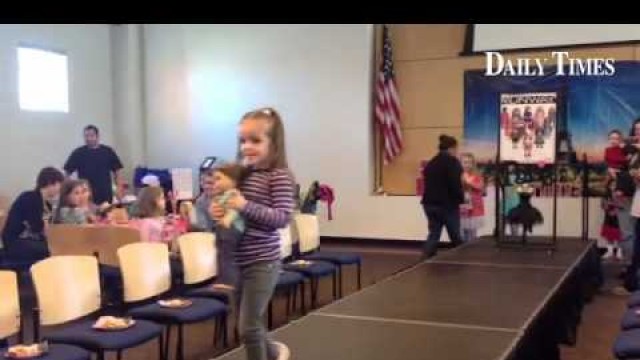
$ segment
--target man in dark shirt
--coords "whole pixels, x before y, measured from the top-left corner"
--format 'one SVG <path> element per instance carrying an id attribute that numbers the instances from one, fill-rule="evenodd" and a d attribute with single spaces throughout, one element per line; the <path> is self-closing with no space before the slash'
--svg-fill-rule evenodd
<path id="1" fill-rule="evenodd" d="M 87 125 L 84 130 L 85 145 L 74 150 L 69 157 L 64 165 L 64 169 L 69 176 L 77 171 L 79 178 L 87 180 L 90 184 L 92 190 L 94 203 L 99 205 L 105 202 L 111 203 L 113 198 L 112 181 L 111 173 L 113 173 L 118 192 L 122 191 L 120 171 L 123 167 L 119 158 L 112 148 L 99 143 L 99 131 L 97 127 L 93 125 Z"/>
<path id="2" fill-rule="evenodd" d="M 456 157 L 457 149 L 457 139 L 446 135 L 440 135 L 439 153 L 427 163 L 423 171 L 424 185 L 422 200 L 423 209 L 428 220 L 429 233 L 424 248 L 424 257 L 428 258 L 435 255 L 443 227 L 446 227 L 450 239 L 454 246 L 458 246 L 461 242 L 460 233 L 460 221 L 459 206 L 464 202 L 464 195 L 462 183 L 462 176 L 463 170 L 459 161 Z"/>

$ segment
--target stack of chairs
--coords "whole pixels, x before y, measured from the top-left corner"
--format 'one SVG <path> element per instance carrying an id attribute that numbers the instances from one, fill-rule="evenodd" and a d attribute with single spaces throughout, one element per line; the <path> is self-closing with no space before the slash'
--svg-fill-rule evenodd
<path id="1" fill-rule="evenodd" d="M 613 351 L 616 358 L 620 360 L 635 360 L 640 359 L 640 289 L 631 295 L 627 303 L 627 309 L 624 314 L 621 321 L 621 332 L 616 339 L 613 347 Z"/>

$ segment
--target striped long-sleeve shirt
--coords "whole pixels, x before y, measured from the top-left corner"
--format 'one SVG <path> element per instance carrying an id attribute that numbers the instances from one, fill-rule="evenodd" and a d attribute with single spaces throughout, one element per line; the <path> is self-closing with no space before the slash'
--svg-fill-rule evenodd
<path id="1" fill-rule="evenodd" d="M 280 240 L 278 229 L 286 227 L 291 221 L 294 208 L 294 189 L 295 185 L 289 169 L 269 169 L 267 170 L 254 170 L 243 183 L 240 189 L 248 202 L 241 213 L 246 223 L 246 229 L 244 235 L 239 243 L 235 253 L 236 261 L 239 266 L 246 266 L 259 261 L 272 261 L 280 259 Z"/>

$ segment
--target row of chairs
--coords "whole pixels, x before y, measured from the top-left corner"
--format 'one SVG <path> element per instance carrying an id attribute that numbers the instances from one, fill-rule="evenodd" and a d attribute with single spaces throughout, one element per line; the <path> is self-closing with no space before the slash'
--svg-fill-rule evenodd
<path id="1" fill-rule="evenodd" d="M 132 228 L 120 226 L 84 226 L 57 224 L 51 224 L 47 230 L 47 245 L 51 255 L 92 255 L 97 257 L 100 265 L 100 271 L 102 282 L 119 278 L 119 272 L 117 254 L 117 249 L 127 244 L 140 242 L 141 238 L 138 230 Z M 34 262 L 30 260 L 9 258 L 4 254 L 0 254 L 0 269 L 13 270 L 26 276 L 18 276 L 18 282 L 25 278 Z"/>
<path id="2" fill-rule="evenodd" d="M 340 252 L 331 253 L 319 250 L 320 244 L 319 222 L 315 215 L 307 214 L 296 214 L 292 226 L 281 230 L 282 258 L 288 263 L 278 282 L 277 292 L 286 295 L 287 302 L 286 313 L 288 319 L 291 312 L 297 308 L 297 294 L 300 293 L 300 306 L 302 313 L 306 313 L 304 280 L 309 279 L 312 309 L 317 307 L 319 279 L 331 276 L 333 281 L 334 299 L 343 295 L 343 266 L 355 264 L 357 272 L 357 285 L 361 289 L 361 257 L 355 254 Z M 140 236 L 137 230 L 125 227 L 84 227 L 65 225 L 53 225 L 48 230 L 47 238 L 51 255 L 95 255 L 100 263 L 100 271 L 103 283 L 117 284 L 121 283 L 116 252 L 122 246 L 140 241 Z M 173 261 L 176 283 L 192 284 L 189 279 L 183 279 L 182 268 L 187 261 L 180 263 Z M 202 290 L 199 295 L 211 296 L 229 303 L 228 294 L 217 291 L 212 294 L 210 290 Z M 294 254 L 292 241 L 295 236 L 298 247 Z M 311 263 L 302 265 L 293 260 L 305 260 Z M 110 288 L 110 292 L 120 293 L 118 289 Z M 272 328 L 272 316 L 270 315 L 268 324 Z M 268 312 L 272 315 L 272 304 Z M 111 299 L 118 296 L 110 296 Z"/>
<path id="3" fill-rule="evenodd" d="M 121 338 L 108 340 L 103 336 L 126 335 L 122 333 L 101 334 L 99 339 L 95 333 L 91 339 L 80 337 L 91 321 L 80 322 L 64 332 L 62 337 L 50 336 L 44 337 L 53 342 L 82 342 L 81 347 L 96 352 L 100 360 L 106 351 L 116 351 L 119 359 L 123 349 L 151 340 L 153 323 L 165 325 L 164 332 L 158 338 L 161 358 L 168 358 L 168 347 L 172 326 L 178 325 L 178 342 L 176 353 L 178 359 L 183 358 L 183 325 L 216 317 L 216 342 L 221 339 L 227 347 L 227 317 L 230 302 L 227 294 L 207 286 L 215 277 L 217 273 L 215 238 L 212 234 L 190 233 L 181 237 L 178 242 L 183 268 L 183 283 L 187 287 L 183 295 L 196 299 L 188 311 L 177 312 L 159 307 L 154 301 L 171 291 L 171 285 L 168 247 L 161 244 L 128 243 L 117 248 L 117 264 L 112 260 L 107 264 L 120 266 L 124 284 L 125 312 L 143 320 L 154 321 L 135 328 L 148 330 L 144 337 L 125 336 Z M 316 307 L 318 280 L 324 276 L 333 275 L 334 298 L 342 292 L 342 266 L 353 264 L 357 265 L 359 289 L 361 285 L 361 261 L 359 255 L 343 253 L 328 253 L 319 251 L 319 226 L 315 215 L 295 215 L 294 227 L 298 238 L 300 257 L 293 254 L 293 244 L 290 227 L 281 231 L 283 258 L 290 260 L 294 258 L 310 261 L 304 265 L 296 262 L 285 262 L 285 269 L 281 274 L 276 291 L 287 293 L 287 320 L 291 308 L 296 309 L 297 292 L 300 288 L 302 313 L 307 312 L 304 307 L 305 289 L 304 279 L 310 279 L 312 307 Z M 100 301 L 83 303 L 78 296 L 74 301 L 68 300 L 69 295 L 47 303 L 47 299 L 56 299 L 60 284 L 65 284 L 65 295 L 76 292 L 67 288 L 68 282 L 65 277 L 80 272 L 79 268 L 69 271 L 76 266 L 46 265 L 48 260 L 56 263 L 66 259 L 92 259 L 91 264 L 97 266 L 97 259 L 106 260 L 106 257 L 80 256 L 55 256 L 35 265 L 31 269 L 40 311 L 34 317 L 35 338 L 39 339 L 39 325 L 55 325 L 71 322 L 76 323 L 78 318 L 96 314 L 101 311 Z M 47 315 L 60 306 L 60 301 L 69 302 L 70 306 L 81 304 L 85 307 L 83 311 L 70 312 L 71 316 L 52 318 Z M 59 269 L 60 276 L 52 282 L 36 281 L 37 274 L 53 274 L 57 268 L 68 269 L 66 273 Z M 87 287 L 92 294 L 100 296 L 100 281 Z M 269 326 L 272 327 L 272 303 L 269 307 Z M 86 247 L 75 246 L 77 252 L 87 253 Z M 91 280 L 95 278 L 92 270 L 86 272 Z M 37 269 L 46 266 L 51 266 L 41 273 Z M 1 331 L 0 339 L 11 334 Z M 65 242 L 69 244 L 73 240 L 66 236 Z M 15 330 L 21 323 L 9 327 Z M 66 251 L 58 247 L 58 253 Z M 20 331 L 19 342 L 23 339 Z M 47 283 L 56 285 L 47 287 Z M 60 242 L 54 240 L 51 244 Z"/>
<path id="4" fill-rule="evenodd" d="M 627 309 L 624 314 L 621 321 L 621 332 L 616 339 L 613 348 L 614 355 L 620 360 L 636 360 L 640 359 L 640 289 L 631 295 L 627 303 Z"/>
<path id="5" fill-rule="evenodd" d="M 102 332 L 92 328 L 97 316 L 105 313 L 102 303 L 98 261 L 94 256 L 81 255 L 53 256 L 32 265 L 31 272 L 38 305 L 34 312 L 34 338 L 36 342 L 43 339 L 54 345 L 50 349 L 59 349 L 59 344 L 76 346 L 96 354 L 98 359 L 103 360 L 106 352 L 116 352 L 119 360 L 124 350 L 158 339 L 159 359 L 169 359 L 169 343 L 172 328 L 177 327 L 177 338 L 176 359 L 184 359 L 184 345 L 183 329 L 184 325 L 215 319 L 215 329 L 214 344 L 221 339 L 227 345 L 226 330 L 228 307 L 221 301 L 209 298 L 187 297 L 192 303 L 189 307 L 178 309 L 161 307 L 157 300 L 167 297 L 171 284 L 171 279 L 168 247 L 164 244 L 146 243 L 128 244 L 117 250 L 124 286 L 124 299 L 127 309 L 117 316 L 132 316 L 136 322 L 135 326 L 118 332 Z M 208 266 L 193 266 L 197 271 L 185 270 L 197 279 L 215 273 L 215 267 L 209 259 L 215 259 L 214 239 L 211 234 L 194 233 L 183 236 L 179 241 L 181 252 L 187 258 L 199 259 Z M 5 284 L 2 285 L 2 301 L 13 305 L 1 309 L 0 322 L 10 324 L 0 334 L 0 338 L 23 332 L 21 327 L 19 303 L 16 290 L 8 292 L 16 295 L 14 299 L 5 299 Z M 2 277 L 16 280 L 15 273 L 5 270 Z M 61 359 L 68 359 L 66 351 L 80 352 L 67 346 Z M 40 335 L 40 327 L 51 328 L 44 336 Z"/>
<path id="6" fill-rule="evenodd" d="M 361 257 L 356 254 L 344 252 L 328 252 L 320 250 L 320 243 L 319 222 L 317 216 L 309 214 L 295 214 L 292 226 L 281 230 L 281 255 L 284 265 L 284 270 L 281 274 L 276 290 L 294 288 L 287 292 L 287 308 L 286 315 L 289 316 L 289 305 L 292 304 L 295 310 L 296 304 L 296 288 L 300 287 L 301 299 L 301 313 L 306 314 L 305 299 L 305 279 L 309 280 L 311 300 L 311 308 L 315 309 L 318 305 L 318 292 L 319 280 L 326 277 L 332 277 L 333 300 L 343 296 L 343 267 L 349 265 L 356 265 L 357 277 L 357 288 L 361 289 Z M 297 252 L 293 251 L 292 233 L 297 234 Z M 272 304 L 270 304 L 268 314 L 268 324 L 272 329 Z M 288 297 L 293 294 L 293 303 Z"/>

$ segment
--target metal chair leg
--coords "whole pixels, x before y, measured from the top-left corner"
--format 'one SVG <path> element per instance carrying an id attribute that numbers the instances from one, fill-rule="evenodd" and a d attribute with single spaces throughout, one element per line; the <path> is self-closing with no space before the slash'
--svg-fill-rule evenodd
<path id="1" fill-rule="evenodd" d="M 236 320 L 236 325 L 234 327 L 234 343 L 237 344 L 240 342 L 240 339 L 239 328 Z"/>
<path id="2" fill-rule="evenodd" d="M 311 281 L 311 296 L 312 300 L 311 309 L 316 309 L 317 307 L 318 300 L 317 297 L 318 279 L 316 278 L 312 278 Z"/>
<path id="3" fill-rule="evenodd" d="M 214 324 L 213 347 L 214 346 L 215 348 L 219 344 L 220 334 L 220 324 L 221 320 L 220 318 L 216 318 Z"/>
<path id="4" fill-rule="evenodd" d="M 333 294 L 332 292 L 333 298 L 334 302 L 335 301 L 337 297 L 337 284 L 338 272 L 337 270 L 333 272 L 332 277 L 332 286 Z"/>
<path id="5" fill-rule="evenodd" d="M 227 316 L 226 314 L 223 316 L 216 318 L 215 325 L 214 347 L 218 347 L 221 342 L 223 347 L 225 348 L 228 346 L 227 325 Z"/>
<path id="6" fill-rule="evenodd" d="M 163 332 L 158 338 L 158 347 L 159 359 L 162 360 L 168 360 L 164 353 L 164 330 Z"/>
<path id="7" fill-rule="evenodd" d="M 221 321 L 222 329 L 222 335 L 223 347 L 226 348 L 229 346 L 228 335 L 228 315 L 224 315 L 226 316 L 223 316 Z"/>
<path id="8" fill-rule="evenodd" d="M 122 351 L 124 350 L 120 349 L 118 350 L 117 351 L 117 360 L 122 360 Z"/>
<path id="9" fill-rule="evenodd" d="M 338 297 L 341 298 L 343 297 L 343 268 L 341 264 L 338 264 L 338 279 L 339 283 L 338 288 Z"/>
<path id="10" fill-rule="evenodd" d="M 184 360 L 184 345 L 183 326 L 182 324 L 178 324 L 178 337 L 177 352 L 176 356 L 177 360 Z"/>
<path id="11" fill-rule="evenodd" d="M 297 306 L 297 300 L 298 284 L 294 284 L 291 291 L 292 295 L 291 312 L 292 313 L 296 314 L 295 313 Z"/>
<path id="12" fill-rule="evenodd" d="M 25 329 L 24 322 L 24 318 L 25 317 L 21 316 L 19 318 L 19 324 L 18 341 L 20 344 L 24 344 L 25 343 L 24 334 L 24 327 Z M 0 344 L 0 347 L 2 347 L 2 344 Z"/>
<path id="13" fill-rule="evenodd" d="M 361 264 L 359 261 L 357 264 L 357 278 L 358 290 L 362 289 L 361 288 Z"/>
<path id="14" fill-rule="evenodd" d="M 267 326 L 268 330 L 270 330 L 272 329 L 273 321 L 273 299 L 269 301 L 268 310 L 268 317 Z"/>
<path id="15" fill-rule="evenodd" d="M 301 303 L 301 307 L 302 315 L 306 315 L 307 311 L 306 310 L 306 305 L 305 300 L 306 296 L 305 292 L 305 284 L 304 279 L 300 285 Z"/>
<path id="16" fill-rule="evenodd" d="M 164 355 L 166 360 L 168 360 L 170 357 L 170 353 L 169 348 L 171 336 L 171 330 L 172 326 L 170 324 L 166 329 L 166 334 L 164 346 Z"/>
<path id="17" fill-rule="evenodd" d="M 288 321 L 289 320 L 291 303 L 291 296 L 292 298 L 291 291 L 291 287 L 288 287 L 286 291 L 286 304 L 285 313 L 286 321 Z"/>

